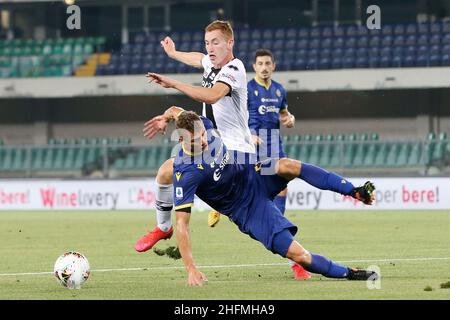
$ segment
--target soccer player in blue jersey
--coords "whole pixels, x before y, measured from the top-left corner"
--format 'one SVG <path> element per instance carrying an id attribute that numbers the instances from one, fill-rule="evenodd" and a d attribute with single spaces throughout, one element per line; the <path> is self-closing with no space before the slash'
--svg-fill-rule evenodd
<path id="1" fill-rule="evenodd" d="M 340 265 L 320 255 L 305 250 L 294 238 L 298 228 L 279 212 L 272 199 L 293 179 L 299 177 L 314 186 L 351 196 L 367 204 L 371 204 L 374 199 L 374 185 L 367 181 L 363 186 L 355 188 L 349 181 L 335 174 L 314 166 L 292 159 L 284 158 L 277 161 L 274 175 L 262 175 L 261 165 L 239 164 L 223 143 L 221 138 L 209 129 L 213 127 L 211 121 L 190 111 L 179 112 L 176 121 L 177 129 L 181 131 L 180 135 L 181 147 L 176 156 L 173 169 L 174 194 L 176 217 L 176 236 L 179 249 L 188 274 L 188 284 L 192 286 L 202 285 L 208 278 L 196 268 L 192 254 L 189 232 L 189 220 L 195 194 L 213 208 L 226 215 L 238 226 L 240 231 L 263 244 L 268 250 L 290 259 L 303 266 L 306 270 L 332 278 L 345 278 L 351 280 L 375 280 L 379 275 L 372 271 L 359 270 Z M 154 120 L 153 128 L 157 132 L 167 129 L 167 119 L 159 118 Z"/>

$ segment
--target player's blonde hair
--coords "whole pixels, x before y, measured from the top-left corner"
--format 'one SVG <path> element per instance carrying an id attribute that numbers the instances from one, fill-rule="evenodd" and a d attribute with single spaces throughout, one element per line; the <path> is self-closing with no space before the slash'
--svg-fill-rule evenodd
<path id="1" fill-rule="evenodd" d="M 216 30 L 220 30 L 225 36 L 227 40 L 227 41 L 233 39 L 234 39 L 234 35 L 232 27 L 230 22 L 229 21 L 215 20 L 205 27 L 205 32 L 208 32 Z"/>

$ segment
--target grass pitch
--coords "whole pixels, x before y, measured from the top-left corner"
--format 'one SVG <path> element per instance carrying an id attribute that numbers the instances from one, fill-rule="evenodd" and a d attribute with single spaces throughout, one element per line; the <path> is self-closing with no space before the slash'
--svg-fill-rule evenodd
<path id="1" fill-rule="evenodd" d="M 267 251 L 262 245 L 243 234 L 224 215 L 215 229 L 207 227 L 207 212 L 193 212 L 191 219 L 191 231 L 194 258 L 200 270 L 207 275 L 209 282 L 202 287 L 190 288 L 186 286 L 186 275 L 181 260 L 173 260 L 166 256 L 159 256 L 152 252 L 138 253 L 134 251 L 134 242 L 155 224 L 155 212 L 127 211 L 106 212 L 0 212 L 0 299 L 228 299 L 401 299 L 450 299 L 450 289 L 440 285 L 450 280 L 450 211 L 357 211 L 352 212 L 336 211 L 287 211 L 286 216 L 300 228 L 296 238 L 309 250 L 326 256 L 343 264 L 359 267 L 378 266 L 381 271 L 380 289 L 368 289 L 366 282 L 327 279 L 318 275 L 307 281 L 294 281 L 286 260 Z M 80 251 L 88 257 L 93 272 L 81 290 L 69 290 L 58 285 L 52 274 L 54 262 L 59 255 L 68 250 Z M 161 249 L 176 245 L 175 237 L 155 245 Z"/>

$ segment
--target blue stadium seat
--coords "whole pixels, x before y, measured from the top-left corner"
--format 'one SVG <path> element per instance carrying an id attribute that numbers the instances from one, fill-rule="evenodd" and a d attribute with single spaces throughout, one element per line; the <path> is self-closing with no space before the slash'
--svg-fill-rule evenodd
<path id="1" fill-rule="evenodd" d="M 310 37 L 315 38 L 317 38 L 321 36 L 321 31 L 320 27 L 314 27 L 310 28 Z"/>
<path id="2" fill-rule="evenodd" d="M 329 49 L 323 49 L 319 51 L 319 55 L 321 59 L 324 58 L 325 58 L 329 59 L 331 55 L 331 50 Z"/>
<path id="3" fill-rule="evenodd" d="M 366 26 L 362 25 L 358 27 L 357 28 L 357 34 L 360 36 L 367 36 L 369 35 L 369 31 Z"/>
<path id="4" fill-rule="evenodd" d="M 380 57 L 387 57 L 391 58 L 392 54 L 392 48 L 390 47 L 383 47 L 382 49 L 381 47 L 380 53 Z"/>
<path id="5" fill-rule="evenodd" d="M 192 51 L 197 52 L 206 52 L 205 50 L 205 46 L 203 42 L 204 41 L 198 41 L 200 42 L 193 41 L 195 42 L 191 42 L 192 47 L 191 48 Z"/>
<path id="6" fill-rule="evenodd" d="M 144 50 L 143 50 L 145 54 L 151 54 L 153 53 L 155 49 L 155 45 L 152 43 L 147 43 L 144 48 Z"/>
<path id="7" fill-rule="evenodd" d="M 417 55 L 416 60 L 416 66 L 420 67 L 424 67 L 428 65 L 428 57 L 427 55 L 423 55 L 419 54 L 421 55 Z"/>
<path id="8" fill-rule="evenodd" d="M 312 38 L 309 42 L 309 48 L 312 49 L 316 49 L 320 48 L 321 43 L 321 39 L 317 38 Z"/>
<path id="9" fill-rule="evenodd" d="M 105 65 L 98 65 L 96 69 L 95 75 L 96 75 L 100 76 L 107 75 L 107 66 Z"/>
<path id="10" fill-rule="evenodd" d="M 240 51 L 247 51 L 249 45 L 249 41 L 245 40 L 244 40 L 237 42 L 237 50 Z"/>
<path id="11" fill-rule="evenodd" d="M 307 63 L 306 65 L 306 69 L 309 70 L 314 70 L 318 69 L 318 59 L 316 58 L 309 58 Z"/>
<path id="12" fill-rule="evenodd" d="M 387 68 L 391 66 L 391 57 L 389 56 L 380 56 L 379 63 L 379 67 L 383 68 Z"/>
<path id="13" fill-rule="evenodd" d="M 388 24 L 384 25 L 381 29 L 381 33 L 384 35 L 392 35 L 393 33 L 393 31 L 394 27 L 392 25 Z"/>
<path id="14" fill-rule="evenodd" d="M 380 53 L 380 49 L 377 47 L 371 47 L 370 49 L 369 47 L 368 56 L 371 57 L 379 57 Z"/>
<path id="15" fill-rule="evenodd" d="M 177 43 L 177 47 L 178 47 L 180 51 L 185 52 L 189 52 L 191 47 L 191 43 L 189 42 L 179 41 L 178 45 Z"/>
<path id="16" fill-rule="evenodd" d="M 442 49 L 442 54 L 445 55 L 450 55 L 450 44 L 447 44 L 443 46 Z"/>
<path id="17" fill-rule="evenodd" d="M 373 36 L 369 37 L 369 46 L 372 47 L 376 47 L 380 46 L 380 37 L 378 36 Z"/>
<path id="18" fill-rule="evenodd" d="M 429 60 L 429 66 L 440 66 L 441 64 L 441 57 L 438 55 L 430 55 Z"/>
<path id="19" fill-rule="evenodd" d="M 342 37 L 336 37 L 333 42 L 333 47 L 336 48 L 340 48 L 344 47 L 344 38 Z"/>
<path id="20" fill-rule="evenodd" d="M 320 58 L 319 61 L 318 65 L 318 69 L 330 69 L 331 65 L 331 62 L 329 58 L 327 57 L 322 57 L 324 58 Z"/>
<path id="21" fill-rule="evenodd" d="M 248 51 L 253 52 L 260 48 L 261 47 L 261 43 L 260 40 L 256 40 L 254 39 L 252 40 L 251 41 L 249 45 L 248 50 Z"/>
<path id="22" fill-rule="evenodd" d="M 399 24 L 394 27 L 394 35 L 403 35 L 405 32 L 405 26 L 403 24 Z"/>
<path id="23" fill-rule="evenodd" d="M 285 51 L 283 50 L 275 50 L 274 52 L 273 50 L 274 58 L 277 60 L 275 61 L 282 62 L 284 60 L 285 56 Z"/>
<path id="24" fill-rule="evenodd" d="M 123 54 L 127 54 L 132 53 L 133 46 L 130 44 L 123 44 L 121 49 L 121 53 Z"/>
<path id="25" fill-rule="evenodd" d="M 324 48 L 330 48 L 332 47 L 333 39 L 334 38 L 323 38 L 323 40 L 321 42 L 321 47 Z"/>
<path id="26" fill-rule="evenodd" d="M 273 39 L 274 35 L 273 29 L 264 29 L 262 32 L 262 38 L 268 40 L 269 40 Z M 278 39 L 280 39 L 279 37 Z"/>
<path id="27" fill-rule="evenodd" d="M 427 23 L 418 23 L 417 26 L 417 32 L 422 35 L 425 34 L 429 33 L 429 24 Z"/>
<path id="28" fill-rule="evenodd" d="M 273 41 L 273 49 L 276 50 L 283 50 L 285 49 L 284 45 L 285 47 L 285 40 L 280 39 Z"/>
<path id="29" fill-rule="evenodd" d="M 405 37 L 402 35 L 396 35 L 393 40 L 392 44 L 396 46 L 401 46 L 405 45 Z"/>
<path id="30" fill-rule="evenodd" d="M 290 28 L 286 30 L 286 39 L 289 39 L 306 38 L 309 36 L 308 31 L 306 28 L 298 30 L 295 28 Z M 302 33 L 302 30 L 307 32 L 306 33 L 305 35 L 303 31 Z"/>
<path id="31" fill-rule="evenodd" d="M 441 65 L 444 66 L 450 66 L 450 54 L 444 54 L 441 59 Z"/>
<path id="32" fill-rule="evenodd" d="M 355 57 L 355 49 L 353 48 L 346 48 L 344 51 L 344 57 L 351 57 L 353 60 Z"/>
<path id="33" fill-rule="evenodd" d="M 262 33 L 260 29 L 255 29 L 251 31 L 251 32 L 250 38 L 253 40 L 260 40 L 262 37 Z"/>
<path id="34" fill-rule="evenodd" d="M 405 55 L 415 56 L 416 54 L 416 47 L 414 46 L 408 46 L 406 47 L 405 48 Z"/>
<path id="35" fill-rule="evenodd" d="M 345 39 L 345 47 L 356 47 L 356 44 L 357 42 L 355 37 L 348 37 L 343 39 Z"/>
<path id="36" fill-rule="evenodd" d="M 119 65 L 116 71 L 117 73 L 122 75 L 127 74 L 128 74 L 129 64 L 127 63 L 123 63 Z"/>
<path id="37" fill-rule="evenodd" d="M 417 55 L 428 55 L 429 50 L 428 46 L 424 45 L 417 47 Z"/>
<path id="38" fill-rule="evenodd" d="M 416 58 L 415 55 L 407 55 L 403 57 L 402 66 L 405 67 L 414 67 L 415 65 Z"/>
<path id="39" fill-rule="evenodd" d="M 417 32 L 417 25 L 414 23 L 410 23 L 406 25 L 405 32 L 406 34 L 410 35 L 414 34 L 414 36 Z"/>
<path id="40" fill-rule="evenodd" d="M 288 50 L 292 50 L 296 49 L 296 40 L 290 39 L 291 40 L 287 40 L 285 44 L 285 49 Z"/>
<path id="41" fill-rule="evenodd" d="M 345 35 L 345 31 L 346 31 L 344 27 L 342 26 L 338 26 L 334 28 L 333 32 L 335 37 L 344 37 Z"/>
<path id="42" fill-rule="evenodd" d="M 391 66 L 394 67 L 401 67 L 402 65 L 402 63 L 403 57 L 399 55 L 395 55 L 392 57 Z"/>
<path id="43" fill-rule="evenodd" d="M 367 48 L 358 48 L 356 51 L 357 58 L 358 57 L 366 57 L 368 56 L 368 52 Z"/>
<path id="44" fill-rule="evenodd" d="M 332 59 L 331 64 L 331 68 L 334 69 L 341 69 L 342 67 L 342 60 L 341 56 L 333 56 Z"/>
<path id="45" fill-rule="evenodd" d="M 181 36 L 180 32 L 174 32 L 170 34 L 170 36 L 175 43 L 178 43 L 180 41 L 181 37 Z"/>
<path id="46" fill-rule="evenodd" d="M 298 31 L 298 38 L 300 39 L 304 39 L 309 37 L 309 28 L 300 28 Z"/>
<path id="47" fill-rule="evenodd" d="M 440 22 L 431 22 L 430 25 L 430 33 L 434 34 L 438 34 L 441 33 L 442 29 L 442 26 Z"/>
<path id="48" fill-rule="evenodd" d="M 295 62 L 294 65 L 295 70 L 305 70 L 306 68 L 306 59 L 302 57 L 298 57 Z"/>
<path id="49" fill-rule="evenodd" d="M 450 21 L 446 21 L 444 22 L 443 20 L 442 25 L 442 32 L 445 33 L 450 33 Z"/>
<path id="50" fill-rule="evenodd" d="M 431 47 L 430 45 L 429 51 L 430 55 L 440 55 L 441 51 L 440 53 L 440 46 L 438 45 L 432 45 Z"/>
<path id="51" fill-rule="evenodd" d="M 389 35 L 386 35 L 381 38 L 381 40 L 380 45 L 383 46 L 388 46 L 392 45 L 393 41 L 393 37 Z"/>
<path id="52" fill-rule="evenodd" d="M 429 42 L 429 44 L 432 45 L 440 45 L 441 35 L 439 34 L 434 34 L 430 37 Z"/>
<path id="53" fill-rule="evenodd" d="M 415 45 L 416 45 L 417 38 L 416 34 L 411 34 L 407 36 L 405 41 L 405 45 L 410 45 L 408 46 Z"/>
<path id="54" fill-rule="evenodd" d="M 334 48 L 333 47 L 331 56 L 336 57 L 342 58 L 344 53 L 343 49 L 339 48 Z"/>
<path id="55" fill-rule="evenodd" d="M 139 33 L 135 35 L 134 40 L 135 43 L 144 43 L 146 41 L 146 37 L 144 33 Z"/>
<path id="56" fill-rule="evenodd" d="M 359 47 L 368 47 L 369 41 L 369 37 L 367 36 L 360 36 L 359 38 L 355 38 L 357 39 L 356 44 Z"/>
<path id="57" fill-rule="evenodd" d="M 306 59 L 306 58 L 308 55 L 308 50 L 304 49 L 299 49 L 301 50 L 296 50 L 296 58 Z"/>
<path id="58" fill-rule="evenodd" d="M 358 33 L 357 26 L 355 25 L 349 25 L 346 29 L 346 35 L 352 37 L 350 36 L 354 36 L 358 35 Z"/>
<path id="59" fill-rule="evenodd" d="M 308 59 L 313 59 L 317 60 L 318 58 L 318 52 L 320 52 L 316 49 L 310 49 L 308 52 Z"/>
<path id="60" fill-rule="evenodd" d="M 153 32 L 150 32 L 146 34 L 145 41 L 147 43 L 151 43 L 156 42 L 160 43 L 158 42 L 164 39 L 161 39 L 157 38 L 157 34 Z"/>
<path id="61" fill-rule="evenodd" d="M 202 32 L 201 31 L 197 31 L 192 34 L 192 41 L 199 41 L 203 42 L 204 40 L 204 36 Z M 244 39 L 240 39 L 238 40 L 242 40 Z"/>
<path id="62" fill-rule="evenodd" d="M 280 39 L 289 38 L 287 37 L 286 36 L 286 32 L 284 28 L 277 28 L 274 33 L 274 38 L 276 39 Z M 292 37 L 289 39 L 296 39 L 296 34 L 295 37 L 292 38 Z"/>
<path id="63" fill-rule="evenodd" d="M 130 74 L 140 74 L 141 72 L 141 64 L 136 62 L 135 62 L 131 64 L 129 71 Z"/>
<path id="64" fill-rule="evenodd" d="M 309 43 L 308 39 L 306 39 L 302 38 L 304 39 L 299 39 L 297 42 L 297 49 L 307 49 L 309 44 Z"/>
<path id="65" fill-rule="evenodd" d="M 396 46 L 392 47 L 392 55 L 395 56 L 403 56 L 404 51 L 404 47 L 402 46 Z"/>
<path id="66" fill-rule="evenodd" d="M 284 59 L 287 64 L 292 65 L 294 62 L 297 54 L 296 50 L 285 50 L 284 53 Z M 275 58 L 277 58 L 276 56 Z"/>
<path id="67" fill-rule="evenodd" d="M 238 32 L 238 37 L 239 41 L 246 40 L 250 40 L 250 31 L 247 29 L 243 29 Z"/>
<path id="68" fill-rule="evenodd" d="M 117 66 L 119 65 L 115 64 L 111 64 L 107 65 L 107 66 L 105 70 L 105 74 L 108 75 L 112 75 L 117 74 Z"/>
<path id="69" fill-rule="evenodd" d="M 379 57 L 377 56 L 369 56 L 368 59 L 368 63 L 370 68 L 378 68 L 379 66 Z"/>
<path id="70" fill-rule="evenodd" d="M 449 34 L 445 34 L 442 39 L 442 45 L 449 45 L 450 43 L 450 32 Z"/>
<path id="71" fill-rule="evenodd" d="M 263 42 L 261 44 L 261 48 L 267 49 L 271 49 L 270 50 L 274 47 L 274 41 L 272 40 L 263 40 Z"/>
<path id="72" fill-rule="evenodd" d="M 356 62 L 355 65 L 356 68 L 368 68 L 369 66 L 369 61 L 367 57 L 368 56 L 357 56 Z"/>
<path id="73" fill-rule="evenodd" d="M 417 41 L 417 45 L 428 45 L 428 35 L 426 34 L 422 34 L 418 37 Z"/>
<path id="74" fill-rule="evenodd" d="M 346 56 L 342 58 L 342 67 L 345 68 L 354 68 L 355 66 L 355 62 L 354 57 Z"/>
<path id="75" fill-rule="evenodd" d="M 188 42 L 192 41 L 192 33 L 189 31 L 185 31 L 181 33 L 180 40 L 184 42 Z"/>
<path id="76" fill-rule="evenodd" d="M 333 28 L 329 26 L 327 26 L 322 29 L 322 34 L 321 32 L 322 37 L 332 37 L 333 35 Z"/>

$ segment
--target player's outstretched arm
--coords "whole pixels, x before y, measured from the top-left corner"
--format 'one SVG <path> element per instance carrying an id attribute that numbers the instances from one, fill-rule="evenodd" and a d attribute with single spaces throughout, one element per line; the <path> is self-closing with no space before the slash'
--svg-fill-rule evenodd
<path id="1" fill-rule="evenodd" d="M 156 116 L 145 123 L 144 126 L 143 133 L 146 138 L 151 139 L 159 132 L 165 134 L 167 127 L 168 123 L 172 121 L 177 121 L 178 117 L 184 110 L 182 107 L 172 106 L 165 111 L 163 115 Z"/>
<path id="2" fill-rule="evenodd" d="M 192 256 L 192 252 L 190 239 L 189 232 L 189 227 L 190 213 L 181 211 L 176 211 L 176 238 L 178 247 L 188 274 L 188 286 L 202 286 L 204 282 L 208 281 L 206 277 L 202 272 L 198 271 L 196 267 Z"/>
<path id="3" fill-rule="evenodd" d="M 173 59 L 183 63 L 199 69 L 203 68 L 203 67 L 201 62 L 205 54 L 198 52 L 187 52 L 177 51 L 175 45 L 174 41 L 169 37 L 167 37 L 161 41 L 161 45 L 168 56 Z"/>
<path id="4" fill-rule="evenodd" d="M 211 88 L 190 85 L 163 75 L 149 72 L 146 76 L 149 83 L 153 82 L 160 85 L 165 88 L 173 88 L 187 95 L 193 99 L 202 102 L 209 104 L 214 104 L 225 96 L 230 92 L 230 87 L 226 84 L 219 82 L 215 83 Z"/>
<path id="5" fill-rule="evenodd" d="M 285 108 L 286 109 L 281 110 L 279 114 L 281 123 L 287 128 L 293 128 L 295 125 L 295 116 L 293 115 Z"/>

